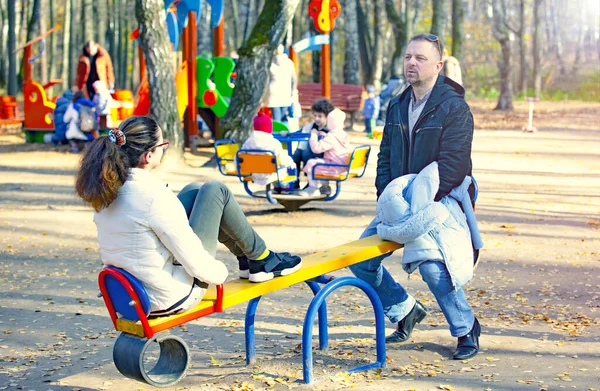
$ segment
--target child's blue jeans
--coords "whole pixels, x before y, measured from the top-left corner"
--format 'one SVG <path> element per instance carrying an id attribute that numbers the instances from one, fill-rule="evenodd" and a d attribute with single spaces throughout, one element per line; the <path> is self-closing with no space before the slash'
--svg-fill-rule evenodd
<path id="1" fill-rule="evenodd" d="M 371 134 L 374 127 L 375 129 L 375 118 L 365 118 L 365 132 L 370 134 L 370 132 Z"/>

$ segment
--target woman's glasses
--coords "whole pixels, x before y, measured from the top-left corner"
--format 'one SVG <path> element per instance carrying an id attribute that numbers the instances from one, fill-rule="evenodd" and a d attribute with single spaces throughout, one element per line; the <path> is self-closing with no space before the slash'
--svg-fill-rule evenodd
<path id="1" fill-rule="evenodd" d="M 161 148 L 164 150 L 167 150 L 170 144 L 169 140 L 164 139 L 163 141 L 165 141 L 162 143 L 157 145 L 152 149 Z"/>

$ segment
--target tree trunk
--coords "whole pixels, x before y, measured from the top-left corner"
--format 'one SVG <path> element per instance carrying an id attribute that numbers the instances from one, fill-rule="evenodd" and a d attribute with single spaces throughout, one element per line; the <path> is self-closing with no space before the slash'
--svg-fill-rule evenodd
<path id="1" fill-rule="evenodd" d="M 238 0 L 230 0 L 231 5 L 231 9 L 233 21 L 233 26 L 232 30 L 233 38 L 233 48 L 229 48 L 238 50 L 237 49 L 239 46 L 239 32 L 240 22 L 238 6 Z"/>
<path id="2" fill-rule="evenodd" d="M 77 33 L 78 29 L 77 21 L 76 6 L 77 0 L 67 0 L 67 3 L 69 3 L 70 13 L 70 33 L 69 46 L 70 50 L 68 72 L 68 84 L 73 85 L 75 78 L 75 74 L 77 66 L 78 58 L 81 48 L 79 45 Z"/>
<path id="3" fill-rule="evenodd" d="M 95 22 L 96 26 L 95 31 L 95 41 L 99 43 L 102 47 L 106 48 L 106 22 L 107 14 L 106 3 L 102 0 L 94 0 L 93 5 L 94 6 Z"/>
<path id="4" fill-rule="evenodd" d="M 71 29 L 70 25 L 71 21 L 71 0 L 65 0 L 64 5 L 64 23 L 62 27 L 62 33 L 63 37 L 62 42 L 62 53 L 61 70 L 60 77 L 62 80 L 62 84 L 63 90 L 69 88 L 71 80 L 69 77 L 69 69 L 73 66 L 70 61 L 70 48 L 71 44 L 70 35 Z"/>
<path id="5" fill-rule="evenodd" d="M 19 23 L 17 27 L 17 31 L 19 31 L 18 42 L 18 46 L 21 47 L 26 41 L 26 32 L 27 34 L 26 22 L 28 14 L 28 6 L 31 0 L 21 0 L 21 10 L 20 19 Z"/>
<path id="6" fill-rule="evenodd" d="M 27 27 L 27 31 L 25 41 L 27 42 L 32 39 L 39 34 L 40 25 L 41 9 L 41 0 L 33 0 L 32 10 L 30 18 Z M 23 80 L 24 64 L 24 59 L 21 63 L 20 75 L 20 79 Z M 23 49 L 23 60 L 25 51 Z"/>
<path id="7" fill-rule="evenodd" d="M 501 48 L 501 56 L 498 62 L 498 66 L 500 75 L 501 91 L 497 106 L 495 110 L 513 110 L 512 97 L 511 57 L 509 33 L 507 26 L 506 12 L 501 0 L 492 0 L 493 14 L 493 35 L 500 44 Z"/>
<path id="8" fill-rule="evenodd" d="M 135 14 L 138 23 L 142 48 L 146 62 L 149 88 L 150 92 L 150 115 L 156 119 L 163 131 L 164 137 L 170 140 L 174 147 L 174 151 L 167 155 L 168 160 L 181 160 L 184 145 L 183 132 L 180 124 L 177 106 L 177 96 L 175 84 L 175 74 L 172 59 L 172 54 L 165 17 L 164 0 L 136 0 Z"/>
<path id="9" fill-rule="evenodd" d="M 8 95 L 16 96 L 17 92 L 17 78 L 16 55 L 15 51 L 16 49 L 16 31 L 15 27 L 16 22 L 15 5 L 15 1 L 8 1 L 7 13 L 8 21 L 8 32 L 7 36 L 8 56 L 8 90 L 7 88 Z"/>
<path id="10" fill-rule="evenodd" d="M 580 13 L 580 17 L 579 28 L 576 45 L 576 50 L 575 59 L 573 65 L 573 70 L 572 72 L 574 76 L 578 73 L 580 64 L 583 59 L 584 44 L 585 32 L 584 28 L 586 16 L 587 11 L 586 11 L 585 7 L 581 7 Z"/>
<path id="11" fill-rule="evenodd" d="M 39 74 L 38 72 L 40 84 L 45 85 L 48 81 L 48 51 L 52 48 L 48 45 L 41 54 L 38 64 L 40 64 L 35 68 L 41 72 Z M 38 34 L 43 34 L 47 30 L 47 26 L 45 16 L 47 15 L 47 11 L 46 6 L 42 3 L 40 7 L 39 29 Z M 52 37 L 50 35 L 50 40 Z"/>
<path id="12" fill-rule="evenodd" d="M 359 64 L 358 60 L 359 56 L 359 44 L 358 29 L 356 9 L 356 0 L 346 0 L 342 8 L 344 21 L 345 49 L 343 76 L 344 84 L 348 84 L 359 85 Z"/>
<path id="13" fill-rule="evenodd" d="M 557 11 L 557 0 L 549 0 L 550 2 L 551 23 L 555 38 L 556 59 L 559 72 L 561 76 L 566 76 L 566 68 L 563 53 L 563 36 L 561 26 L 563 21 L 559 21 L 559 14 Z M 565 9 L 564 4 L 561 4 L 560 8 L 563 10 Z"/>
<path id="14" fill-rule="evenodd" d="M 452 48 L 451 55 L 456 58 L 461 62 L 463 58 L 462 49 L 464 34 L 464 11 L 463 0 L 452 0 Z"/>
<path id="15" fill-rule="evenodd" d="M 0 39 L 0 87 L 6 87 L 7 76 L 6 73 L 6 57 L 7 59 L 6 48 L 7 36 L 8 30 L 7 11 L 4 7 L 3 1 L 0 0 L 0 16 L 1 20 Z"/>
<path id="16" fill-rule="evenodd" d="M 132 30 L 131 25 L 131 16 L 129 10 L 130 9 L 126 1 L 123 1 L 122 6 L 122 24 L 121 28 L 122 50 L 120 55 L 118 59 L 120 77 L 121 81 L 120 88 L 126 88 L 128 76 L 128 71 L 129 43 L 129 32 Z"/>
<path id="17" fill-rule="evenodd" d="M 431 33 L 439 37 L 441 43 L 444 45 L 445 41 L 445 31 L 447 20 L 447 8 L 444 0 L 432 0 L 433 14 L 432 18 Z"/>
<path id="18" fill-rule="evenodd" d="M 526 97 L 527 89 L 527 61 L 525 31 L 526 26 L 525 15 L 525 0 L 520 0 L 520 4 L 519 17 L 520 23 L 518 35 L 519 40 L 520 58 L 519 88 L 522 95 Z"/>
<path id="19" fill-rule="evenodd" d="M 393 29 L 395 47 L 391 59 L 391 75 L 399 75 L 403 73 L 403 54 L 407 45 L 408 38 L 407 34 L 406 25 L 407 7 L 402 15 L 402 16 L 396 11 L 395 7 L 394 0 L 386 0 L 385 3 L 387 18 Z"/>
<path id="20" fill-rule="evenodd" d="M 254 11 L 256 7 L 256 0 L 248 0 L 247 2 L 246 13 L 246 18 L 244 28 L 244 41 L 246 41 L 250 35 L 252 28 L 254 24 Z"/>
<path id="21" fill-rule="evenodd" d="M 210 9 L 206 1 L 201 1 L 201 14 L 199 19 L 197 22 L 197 50 L 198 54 L 212 54 L 212 39 L 211 20 Z"/>
<path id="22" fill-rule="evenodd" d="M 374 44 L 372 60 L 373 67 L 372 68 L 371 82 L 378 90 L 380 86 L 383 70 L 383 63 L 384 39 L 383 28 L 385 17 L 385 7 L 384 0 L 373 0 L 374 20 Z"/>
<path id="23" fill-rule="evenodd" d="M 115 50 L 116 46 L 115 33 L 115 19 L 114 15 L 115 11 L 114 0 L 106 0 L 107 19 L 106 38 L 107 45 L 106 49 L 108 50 L 111 57 L 114 57 L 116 52 Z"/>
<path id="24" fill-rule="evenodd" d="M 49 36 L 50 41 L 49 60 L 49 79 L 54 79 L 57 75 L 56 69 L 58 61 L 57 61 L 56 57 L 58 53 L 57 46 L 58 48 L 58 38 L 60 35 L 60 33 L 54 33 Z M 54 0 L 49 0 L 50 16 L 50 28 L 55 27 L 56 20 L 56 16 L 54 6 Z M 61 31 L 63 34 L 65 32 Z"/>
<path id="25" fill-rule="evenodd" d="M 81 16 L 80 23 L 85 26 L 81 41 L 86 42 L 94 39 L 96 27 L 94 22 L 95 18 L 91 11 L 91 5 L 90 0 L 82 0 L 81 5 Z M 97 1 L 93 0 L 91 1 Z"/>
<path id="26" fill-rule="evenodd" d="M 412 28 L 417 25 L 419 19 L 420 13 L 422 6 L 422 1 L 420 0 L 414 0 L 414 12 L 411 24 L 409 26 L 407 23 L 407 35 L 410 37 L 412 34 Z M 409 1 L 411 0 L 406 0 L 406 9 L 408 13 L 409 7 Z"/>
<path id="27" fill-rule="evenodd" d="M 541 64 L 543 45 L 542 38 L 543 30 L 543 21 L 542 17 L 544 10 L 544 0 L 534 0 L 533 7 L 533 46 L 532 44 L 533 52 L 533 81 L 534 93 L 536 97 L 540 97 L 542 74 Z"/>
<path id="28" fill-rule="evenodd" d="M 241 144 L 247 139 L 252 129 L 252 120 L 258 111 L 269 81 L 269 69 L 277 46 L 282 43 L 299 1 L 300 0 L 267 0 L 249 37 L 239 50 L 239 57 L 236 70 L 237 74 L 236 85 L 228 110 L 221 122 L 221 134 L 228 138 L 232 138 Z"/>
<path id="29" fill-rule="evenodd" d="M 359 47 L 362 79 L 363 83 L 368 83 L 372 75 L 371 52 L 370 25 L 361 5 L 360 0 L 356 0 L 357 13 L 358 19 Z"/>

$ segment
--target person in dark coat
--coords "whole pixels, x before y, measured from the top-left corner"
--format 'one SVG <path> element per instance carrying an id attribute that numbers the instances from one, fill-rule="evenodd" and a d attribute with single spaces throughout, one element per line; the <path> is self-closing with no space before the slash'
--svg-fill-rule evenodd
<path id="1" fill-rule="evenodd" d="M 471 111 L 464 98 L 465 91 L 458 83 L 439 75 L 443 67 L 441 42 L 437 36 L 430 34 L 419 34 L 411 38 L 407 47 L 404 62 L 404 75 L 410 86 L 389 103 L 377 165 L 376 187 L 378 199 L 390 181 L 407 174 L 417 174 L 432 162 L 437 162 L 439 170 L 439 186 L 434 201 L 439 201 L 462 183 L 466 176 L 471 175 L 471 147 L 474 129 Z M 461 287 L 454 286 L 446 265 L 443 261 L 435 259 L 419 264 L 420 274 L 434 295 L 448 322 L 451 334 L 459 340 L 453 358 L 458 360 L 467 359 L 476 355 L 479 349 L 480 325 L 468 303 Z M 426 317 L 428 311 L 398 283 L 381 264 L 389 254 L 368 260 L 350 267 L 353 273 L 373 286 L 380 298 L 386 315 L 396 326 L 396 331 L 385 339 L 388 343 L 408 341 L 414 327 Z M 361 237 L 376 235 L 379 222 L 374 218 Z"/>

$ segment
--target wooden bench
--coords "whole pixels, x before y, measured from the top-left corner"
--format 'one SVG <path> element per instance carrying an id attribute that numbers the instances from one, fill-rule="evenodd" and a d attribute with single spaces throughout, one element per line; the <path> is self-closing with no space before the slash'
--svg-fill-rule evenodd
<path id="1" fill-rule="evenodd" d="M 189 349 L 181 338 L 170 335 L 162 335 L 158 333 L 248 301 L 245 320 L 246 363 L 251 364 L 255 359 L 254 319 L 258 302 L 262 296 L 299 283 L 307 283 L 315 295 L 306 313 L 302 337 L 303 369 L 305 384 L 312 382 L 312 328 L 318 311 L 320 350 L 328 349 L 326 297 L 341 286 L 354 286 L 364 291 L 369 298 L 375 313 L 377 361 L 354 370 L 385 367 L 385 331 L 383 309 L 375 290 L 365 282 L 354 277 L 332 278 L 326 274 L 399 249 L 403 245 L 382 240 L 375 235 L 303 257 L 302 269 L 292 274 L 261 283 L 252 283 L 247 280 L 237 279 L 209 289 L 202 301 L 194 309 L 167 317 L 148 319 L 149 301 L 142 285 L 133 277 L 110 266 L 100 271 L 99 280 L 100 289 L 115 329 L 121 332 L 113 347 L 113 358 L 118 369 L 125 376 L 159 387 L 175 384 L 185 375 L 189 362 Z M 160 356 L 154 368 L 147 372 L 143 364 L 144 355 L 152 343 L 160 343 Z M 122 313 L 129 314 L 127 319 Z"/>
<path id="2" fill-rule="evenodd" d="M 354 114 L 362 108 L 363 102 L 363 87 L 359 85 L 341 84 L 331 84 L 331 95 L 330 100 L 335 107 L 345 112 L 349 113 L 351 122 L 350 129 L 353 130 L 354 118 Z M 303 110 L 309 110 L 314 102 L 319 99 L 323 99 L 321 83 L 298 84 L 299 100 Z"/>

